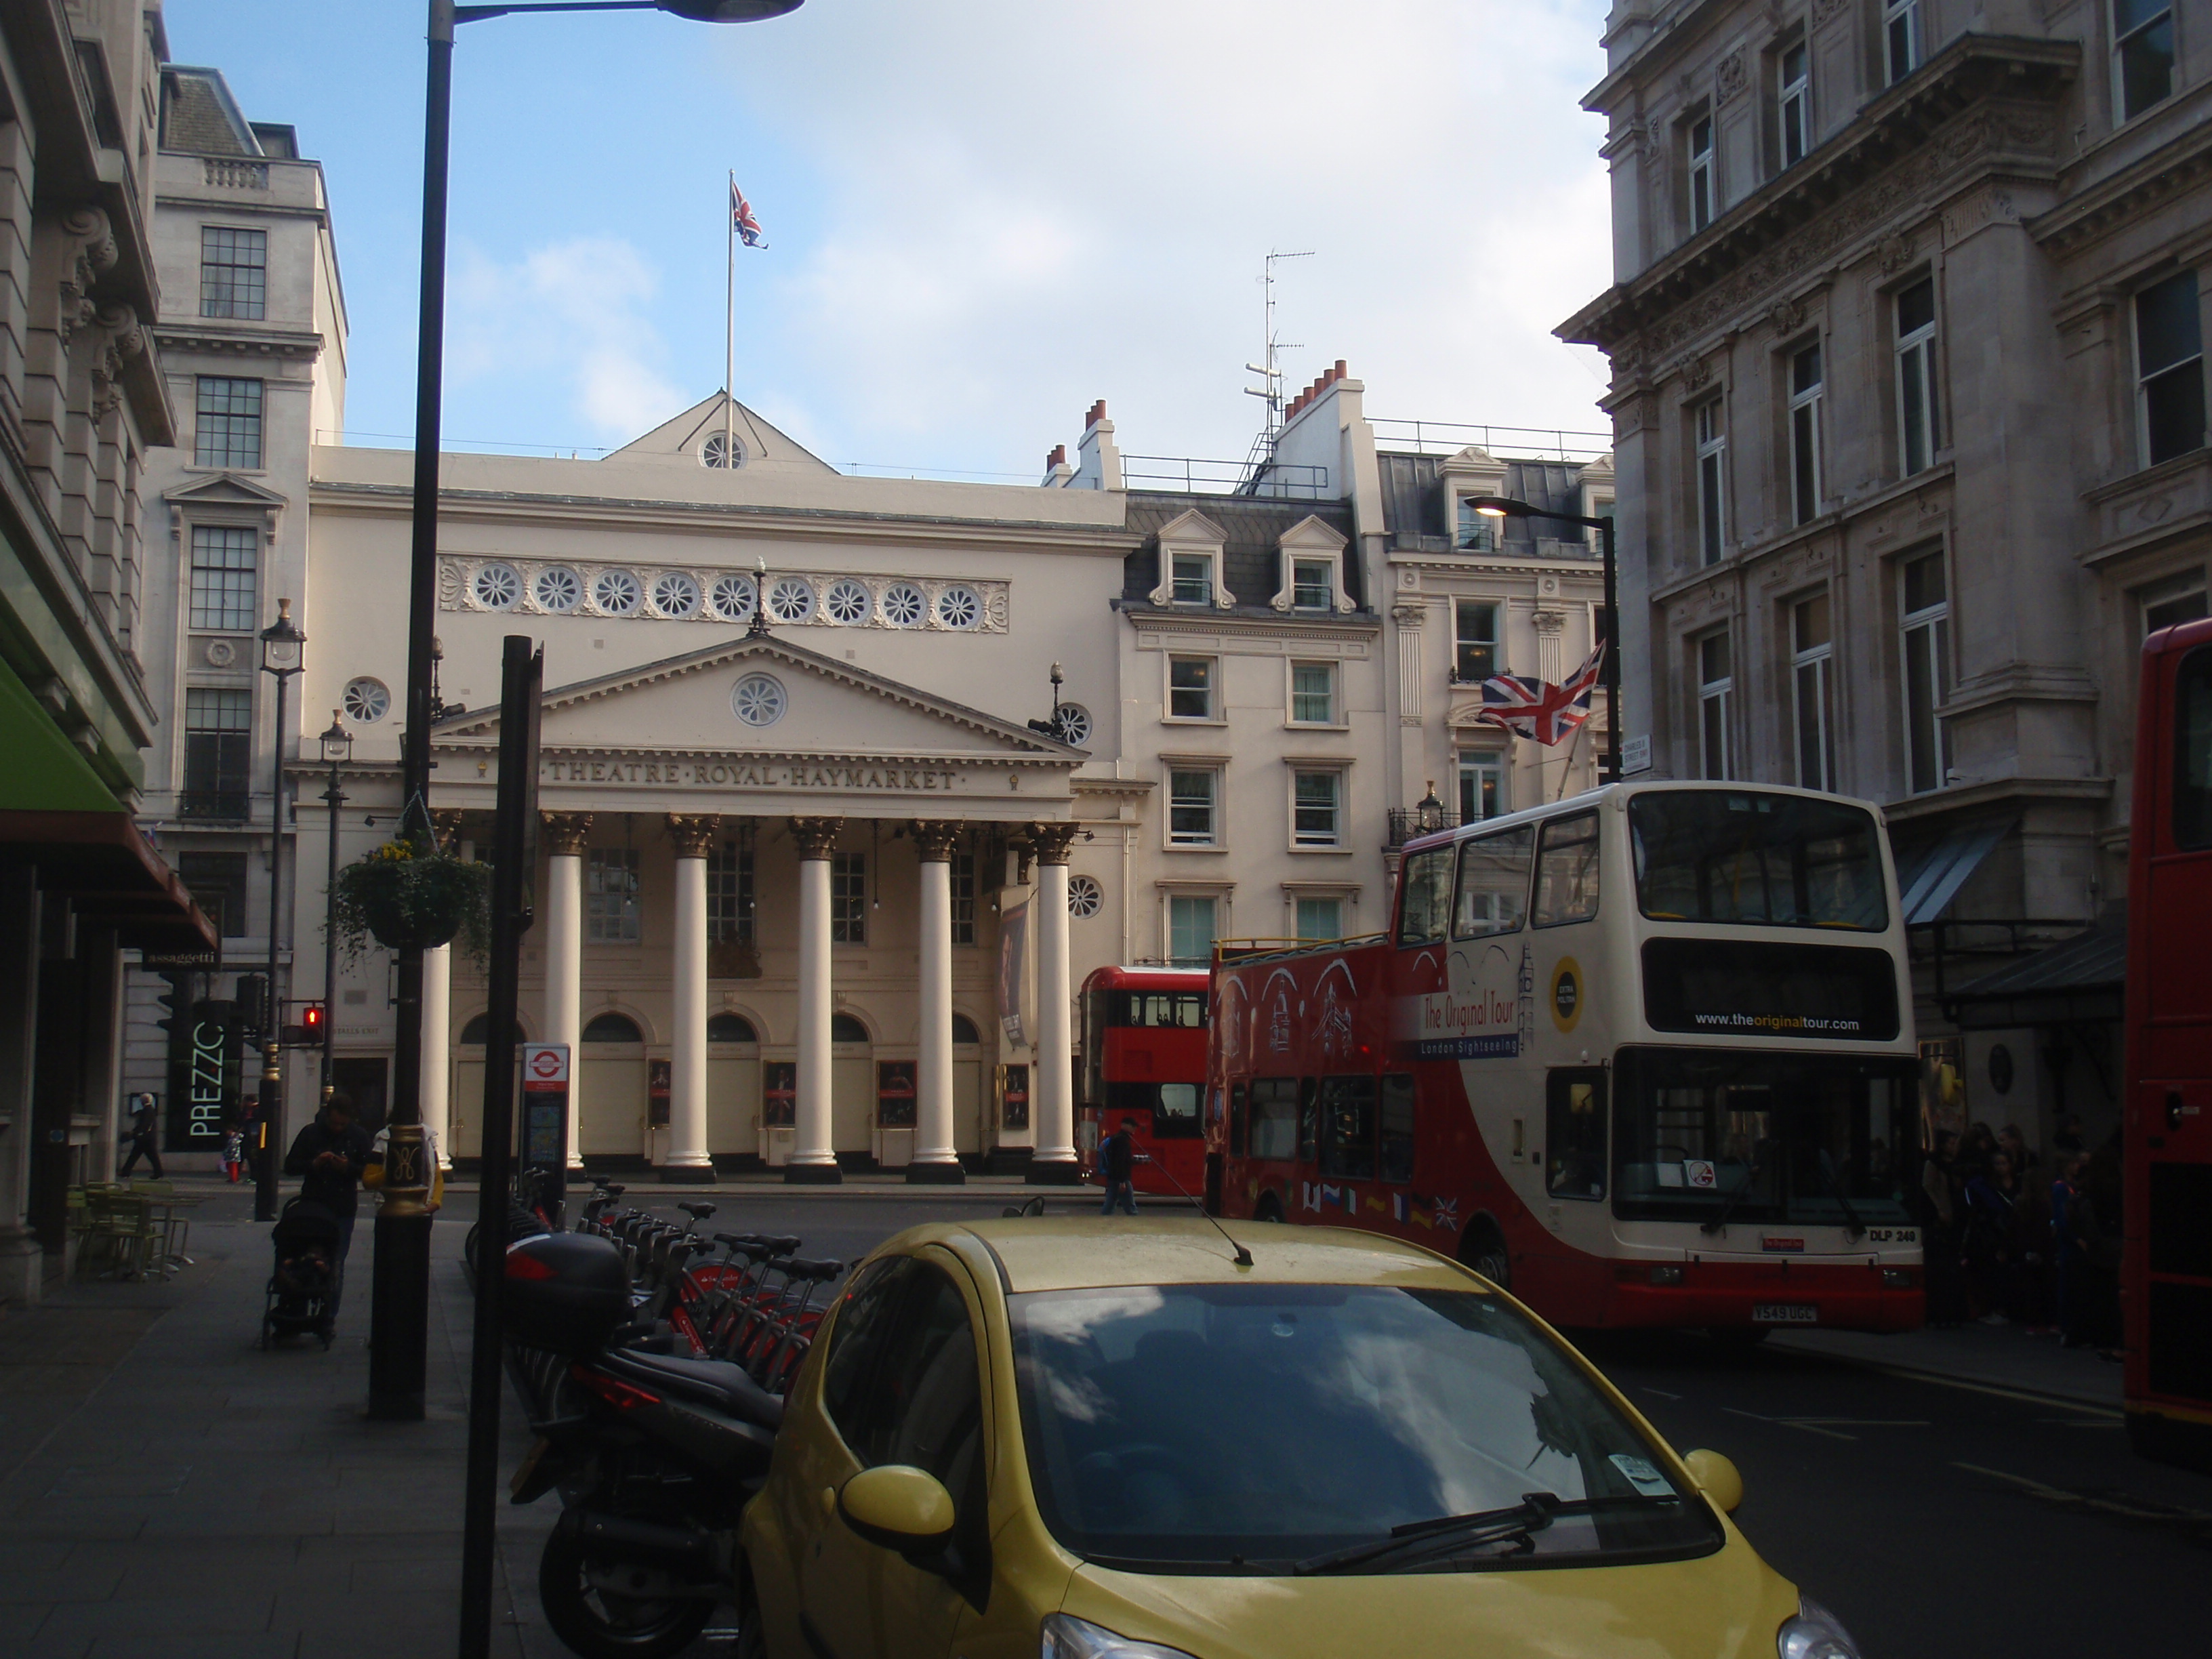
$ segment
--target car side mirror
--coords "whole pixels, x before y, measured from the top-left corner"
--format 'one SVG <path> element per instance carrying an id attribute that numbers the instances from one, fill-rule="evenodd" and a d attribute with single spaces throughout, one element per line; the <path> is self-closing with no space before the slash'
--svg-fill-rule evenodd
<path id="1" fill-rule="evenodd" d="M 838 1494 L 837 1510 L 847 1527 L 864 1540 L 910 1557 L 941 1549 L 950 1541 L 957 1522 L 954 1501 L 944 1485 L 927 1471 L 909 1466 L 885 1465 L 862 1471 L 848 1480 Z"/>
<path id="2" fill-rule="evenodd" d="M 1733 1513 L 1740 1505 L 1743 1497 L 1743 1484 L 1739 1471 L 1730 1460 L 1717 1451 L 1700 1449 L 1686 1453 L 1682 1462 L 1698 1486 L 1723 1512 Z"/>

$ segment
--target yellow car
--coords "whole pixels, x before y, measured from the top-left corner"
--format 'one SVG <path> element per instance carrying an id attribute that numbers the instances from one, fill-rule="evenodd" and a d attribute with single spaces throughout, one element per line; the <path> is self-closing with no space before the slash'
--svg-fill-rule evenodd
<path id="1" fill-rule="evenodd" d="M 1192 1218 L 1016 1218 L 919 1226 L 892 1238 L 853 1275 L 791 1391 L 766 1487 L 746 1510 L 741 1532 L 751 1588 L 741 1651 L 776 1659 L 1465 1659 L 1606 1656 L 1856 1659 L 1848 1635 L 1765 1564 L 1725 1517 L 1741 1495 L 1735 1468 L 1709 1451 L 1678 1458 L 1604 1378 L 1511 1298 L 1454 1262 L 1401 1242 L 1344 1230 L 1215 1225 Z"/>

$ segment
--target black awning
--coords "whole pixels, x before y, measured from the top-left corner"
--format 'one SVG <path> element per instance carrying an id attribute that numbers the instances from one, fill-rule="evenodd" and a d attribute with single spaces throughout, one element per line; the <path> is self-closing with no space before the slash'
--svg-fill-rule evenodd
<path id="1" fill-rule="evenodd" d="M 0 811 L 0 864 L 35 866 L 40 891 L 67 896 L 76 914 L 94 927 L 112 927 L 125 946 L 162 951 L 215 951 L 221 945 L 214 927 L 179 878 L 126 814 L 120 811 Z"/>
<path id="2" fill-rule="evenodd" d="M 1961 1030 L 1992 1030 L 2033 1025 L 2118 1020 L 2124 1013 L 2127 947 L 2125 907 L 2114 904 L 2084 933 L 2030 954 L 1969 982 L 1946 998 L 1946 1011 Z"/>

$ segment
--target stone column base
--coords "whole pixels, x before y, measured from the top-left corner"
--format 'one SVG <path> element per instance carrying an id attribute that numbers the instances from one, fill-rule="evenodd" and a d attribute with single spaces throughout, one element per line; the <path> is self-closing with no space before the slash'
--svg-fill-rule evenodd
<path id="1" fill-rule="evenodd" d="M 1025 1177 L 1028 1183 L 1034 1185 L 1079 1185 L 1083 1183 L 1079 1162 L 1073 1158 L 1046 1160 L 1033 1158 L 1028 1166 Z"/>
<path id="2" fill-rule="evenodd" d="M 789 1163 L 783 1166 L 785 1184 L 842 1185 L 842 1170 L 836 1164 L 803 1164 Z"/>
<path id="3" fill-rule="evenodd" d="M 948 1162 L 910 1163 L 906 1166 L 905 1179 L 908 1184 L 963 1185 L 966 1181 L 966 1172 L 963 1164 L 956 1160 Z"/>
<path id="4" fill-rule="evenodd" d="M 660 1185 L 712 1186 L 717 1184 L 717 1172 L 711 1164 L 701 1165 L 659 1165 L 657 1177 Z"/>
<path id="5" fill-rule="evenodd" d="M 36 1235 L 17 1228 L 0 1232 L 0 1303 L 32 1306 L 42 1300 L 45 1253 Z"/>

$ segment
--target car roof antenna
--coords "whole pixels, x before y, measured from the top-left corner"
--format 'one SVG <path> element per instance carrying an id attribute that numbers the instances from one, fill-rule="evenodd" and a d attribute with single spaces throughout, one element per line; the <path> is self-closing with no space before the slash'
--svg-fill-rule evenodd
<path id="1" fill-rule="evenodd" d="M 1200 1201 L 1182 1187 L 1161 1161 L 1147 1157 L 1146 1160 L 1174 1187 L 1176 1192 L 1193 1205 L 1232 1248 L 1236 1265 L 1249 1267 L 1255 1264 L 1248 1249 L 1227 1232 Z"/>

